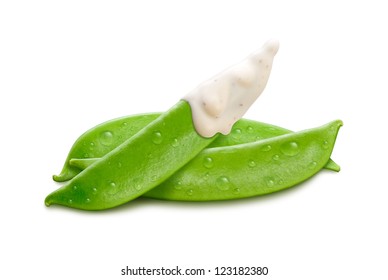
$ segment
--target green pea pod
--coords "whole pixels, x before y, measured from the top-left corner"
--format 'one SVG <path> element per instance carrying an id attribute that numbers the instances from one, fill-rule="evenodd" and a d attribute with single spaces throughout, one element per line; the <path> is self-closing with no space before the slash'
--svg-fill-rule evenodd
<path id="1" fill-rule="evenodd" d="M 159 199 L 189 201 L 199 201 L 228 200 L 262 195 L 279 191 L 293 186 L 309 178 L 319 171 L 328 161 L 333 149 L 338 131 L 343 123 L 338 120 L 317 128 L 288 134 L 246 144 L 231 146 L 205 149 L 201 153 L 162 184 L 146 193 L 142 196 Z"/>
<path id="2" fill-rule="evenodd" d="M 192 201 L 221 200 L 234 199 L 265 194 L 285 189 L 305 180 L 318 172 L 329 158 L 333 148 L 338 130 L 342 123 L 341 121 L 335 121 L 321 127 L 300 132 L 276 136 L 272 138 L 244 144 L 214 148 L 206 148 L 191 161 L 162 184 L 142 196 L 158 199 Z M 100 159 L 73 159 L 69 163 L 83 169 Z M 329 160 L 326 165 L 331 164 Z"/>
<path id="3" fill-rule="evenodd" d="M 100 158 L 140 131 L 144 127 L 160 116 L 160 113 L 153 113 L 149 114 L 145 114 L 122 117 L 102 123 L 87 131 L 78 138 L 73 145 L 68 155 L 60 175 L 54 175 L 53 179 L 58 182 L 63 182 L 71 179 L 96 160 L 95 158 Z M 290 133 L 292 131 L 276 126 L 251 120 L 241 119 L 233 126 L 232 132 L 228 135 L 221 135 L 214 140 L 207 148 L 228 146 L 252 142 Z M 339 171 L 340 167 L 333 161 L 329 160 L 325 166 L 327 170 Z"/>
<path id="4" fill-rule="evenodd" d="M 70 151 L 60 174 L 53 176 L 53 179 L 58 182 L 63 182 L 71 179 L 82 171 L 78 168 L 70 165 L 68 161 L 72 158 L 80 158 L 84 159 L 98 157 L 98 158 L 102 157 L 115 148 L 133 136 L 150 123 L 158 118 L 162 114 L 158 113 L 153 114 L 145 114 L 115 119 L 108 121 L 96 126 L 82 134 L 74 143 Z"/>
<path id="5" fill-rule="evenodd" d="M 61 188 L 48 195 L 45 200 L 46 205 L 57 204 L 87 210 L 99 210 L 111 208 L 127 202 L 141 195 L 160 184 L 193 158 L 217 137 L 205 138 L 197 133 L 193 125 L 191 109 L 188 103 L 182 100 L 172 108 L 145 127 L 134 136 L 130 138 L 79 174 Z"/>

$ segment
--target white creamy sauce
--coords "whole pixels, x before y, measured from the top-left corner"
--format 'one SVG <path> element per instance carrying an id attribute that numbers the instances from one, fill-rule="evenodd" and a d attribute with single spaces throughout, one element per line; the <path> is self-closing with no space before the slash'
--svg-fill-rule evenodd
<path id="1" fill-rule="evenodd" d="M 204 82 L 186 95 L 183 99 L 187 101 L 191 106 L 194 125 L 197 132 L 204 137 L 210 137 L 219 132 L 228 135 L 234 123 L 242 117 L 253 103 L 263 91 L 267 83 L 272 66 L 273 59 L 277 52 L 280 44 L 275 40 L 270 40 L 261 49 L 247 57 L 246 59 L 215 76 L 209 80 Z"/>

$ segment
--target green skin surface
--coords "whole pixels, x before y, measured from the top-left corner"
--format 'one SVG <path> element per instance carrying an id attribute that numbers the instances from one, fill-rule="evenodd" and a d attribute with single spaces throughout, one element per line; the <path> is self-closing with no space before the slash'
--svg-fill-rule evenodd
<path id="1" fill-rule="evenodd" d="M 150 114 L 146 114 L 130 116 L 119 118 L 105 122 L 87 131 L 77 139 L 70 150 L 60 175 L 54 175 L 53 179 L 58 182 L 63 182 L 71 179 L 87 167 L 124 142 L 125 140 L 130 138 L 161 115 L 160 113 L 154 113 Z M 220 135 L 206 148 L 230 146 L 252 142 L 286 134 L 293 131 L 276 126 L 251 120 L 243 119 L 237 121 L 229 135 Z M 333 161 L 330 158 L 324 168 L 335 171 L 339 171 L 340 167 Z"/>
<path id="2" fill-rule="evenodd" d="M 337 120 L 320 127 L 275 137 L 251 143 L 226 147 L 213 148 L 204 150 L 196 157 L 162 184 L 143 195 L 152 198 L 171 200 L 190 201 L 230 200 L 262 195 L 279 191 L 297 185 L 317 173 L 328 161 L 333 149 L 338 131 L 343 122 Z"/>
<path id="3" fill-rule="evenodd" d="M 207 138 L 201 137 L 194 128 L 189 104 L 185 101 L 180 101 L 172 108 L 160 116 L 116 148 L 109 152 L 105 156 L 77 175 L 61 188 L 48 195 L 44 201 L 47 206 L 55 204 L 86 210 L 99 210 L 111 208 L 125 203 L 138 197 L 160 184 L 191 160 L 217 137 Z"/>

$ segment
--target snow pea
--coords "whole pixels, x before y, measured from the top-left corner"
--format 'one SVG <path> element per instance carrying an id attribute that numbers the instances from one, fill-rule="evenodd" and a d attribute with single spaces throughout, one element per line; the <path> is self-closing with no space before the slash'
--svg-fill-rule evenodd
<path id="1" fill-rule="evenodd" d="M 195 201 L 229 200 L 262 195 L 279 191 L 294 186 L 316 174 L 328 161 L 333 149 L 339 128 L 343 125 L 341 120 L 336 120 L 320 127 L 274 137 L 256 142 L 225 147 L 209 148 L 204 150 L 191 161 L 163 183 L 143 195 L 147 197 L 168 200 Z"/>
<path id="2" fill-rule="evenodd" d="M 335 121 L 321 127 L 294 133 L 290 133 L 254 142 L 229 146 L 210 148 L 206 148 L 191 161 L 159 186 L 142 195 L 151 198 L 170 200 L 198 201 L 235 199 L 244 197 L 261 195 L 281 190 L 297 184 L 312 176 L 322 168 L 329 158 L 333 148 L 338 130 L 343 123 L 340 121 Z M 84 169 L 99 159 L 72 159 L 69 163 Z"/>
<path id="3" fill-rule="evenodd" d="M 48 195 L 45 200 L 45 205 L 59 204 L 65 206 L 87 210 L 99 210 L 111 208 L 127 202 L 139 196 L 160 184 L 193 158 L 217 137 L 205 138 L 197 133 L 193 125 L 191 108 L 186 101 L 181 100 L 173 107 L 146 126 L 133 136 L 108 153 L 99 160 L 73 178 L 61 188 Z"/>
<path id="4" fill-rule="evenodd" d="M 129 117 L 119 118 L 108 121 L 96 126 L 82 134 L 75 142 L 70 150 L 60 174 L 53 176 L 53 179 L 58 182 L 63 182 L 69 180 L 78 174 L 81 170 L 69 164 L 69 160 L 72 158 L 82 158 L 84 159 L 97 157 L 99 158 L 111 151 L 130 138 L 161 115 L 159 112 L 155 114 L 150 114 L 134 115 Z"/>
<path id="5" fill-rule="evenodd" d="M 147 114 L 142 114 L 123 117 L 111 120 L 98 125 L 90 129 L 81 135 L 75 142 L 69 152 L 64 165 L 60 174 L 52 176 L 55 181 L 60 182 L 69 180 L 75 176 L 88 166 L 118 146 L 126 140 L 132 137 L 144 127 L 153 121 L 161 115 L 160 113 L 151 113 Z M 290 130 L 262 122 L 244 119 L 239 119 L 233 127 L 232 132 L 228 135 L 220 135 L 206 148 L 215 147 L 221 147 L 247 143 L 282 135 L 293 132 Z M 339 171 L 340 167 L 333 161 L 330 158 L 324 168 L 335 171 Z"/>

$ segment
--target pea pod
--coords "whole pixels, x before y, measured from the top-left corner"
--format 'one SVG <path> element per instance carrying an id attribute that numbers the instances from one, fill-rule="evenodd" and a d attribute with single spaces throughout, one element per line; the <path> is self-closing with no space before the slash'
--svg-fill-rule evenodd
<path id="1" fill-rule="evenodd" d="M 133 136 L 150 123 L 158 118 L 162 114 L 158 113 L 156 114 L 148 114 L 136 115 L 128 117 L 120 118 L 108 121 L 96 126 L 82 134 L 74 143 L 67 157 L 64 165 L 60 174 L 53 176 L 53 179 L 58 182 L 63 182 L 69 180 L 75 176 L 82 170 L 69 164 L 69 160 L 72 158 L 82 158 L 84 159 L 96 157 L 100 158 Z"/>
<path id="2" fill-rule="evenodd" d="M 160 184 L 193 158 L 217 137 L 205 138 L 197 133 L 193 125 L 191 108 L 187 102 L 182 100 L 168 111 L 157 118 L 133 136 L 76 176 L 61 188 L 48 195 L 45 200 L 45 205 L 57 204 L 87 210 L 98 210 L 111 208 L 127 202 L 139 196 Z"/>
<path id="3" fill-rule="evenodd" d="M 159 186 L 144 194 L 143 196 L 157 199 L 197 201 L 234 199 L 265 194 L 290 187 L 312 176 L 322 168 L 329 158 L 333 148 L 338 130 L 342 123 L 341 121 L 335 121 L 321 127 L 300 132 L 276 136 L 272 138 L 244 144 L 214 148 L 207 148 L 181 169 Z M 70 164 L 84 169 L 99 159 L 71 159 Z"/>
<path id="4" fill-rule="evenodd" d="M 143 128 L 161 115 L 160 113 L 150 113 L 123 117 L 111 120 L 98 125 L 87 131 L 78 138 L 73 145 L 67 157 L 61 173 L 53 176 L 54 180 L 60 182 L 66 181 L 71 179 L 96 160 L 95 158 L 100 158 L 133 136 Z M 239 119 L 233 127 L 231 134 L 227 135 L 220 135 L 206 148 L 228 146 L 252 142 L 290 133 L 292 131 L 276 126 L 251 120 L 243 119 Z M 339 171 L 340 167 L 333 161 L 329 160 L 325 166 L 325 168 L 335 171 Z"/>
<path id="5" fill-rule="evenodd" d="M 319 171 L 328 161 L 333 149 L 338 131 L 342 125 L 341 121 L 337 120 L 320 127 L 299 132 L 291 133 L 251 143 L 226 147 L 222 147 L 205 149 L 196 157 L 162 184 L 143 195 L 152 198 L 169 200 L 196 201 L 228 200 L 262 195 L 282 190 L 293 186 L 309 178 Z"/>

